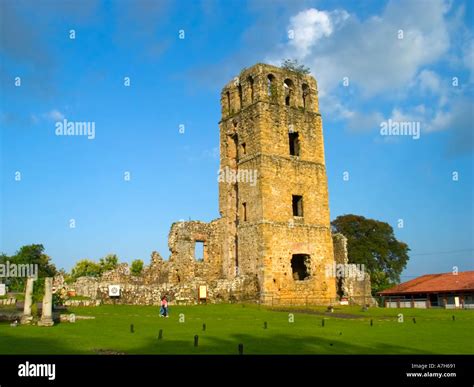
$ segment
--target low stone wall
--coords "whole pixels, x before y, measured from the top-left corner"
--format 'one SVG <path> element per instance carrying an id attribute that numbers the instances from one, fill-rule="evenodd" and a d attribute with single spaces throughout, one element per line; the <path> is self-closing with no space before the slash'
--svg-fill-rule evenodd
<path id="1" fill-rule="evenodd" d="M 77 295 L 93 299 L 97 298 L 97 291 L 100 282 L 98 278 L 92 277 L 81 277 L 71 286 L 75 291 Z"/>
<path id="2" fill-rule="evenodd" d="M 208 282 L 198 278 L 186 283 L 176 284 L 166 284 L 146 285 L 126 282 L 124 283 L 99 280 L 95 278 L 81 278 L 74 285 L 75 295 L 94 298 L 91 300 L 69 300 L 65 302 L 65 306 L 94 306 L 102 303 L 107 304 L 150 305 L 159 305 L 161 301 L 161 297 L 166 295 L 171 305 L 184 304 L 198 304 L 198 290 L 200 285 L 207 286 L 207 303 L 225 303 L 243 301 L 248 301 L 257 299 L 258 287 L 256 280 L 245 276 L 241 276 L 231 280 L 216 280 Z M 121 292 L 120 297 L 112 298 L 109 295 L 109 285 L 120 285 Z"/>
<path id="3" fill-rule="evenodd" d="M 6 321 L 11 322 L 16 321 L 20 321 L 21 318 L 23 314 L 22 311 L 12 310 L 8 311 L 0 311 L 0 322 L 4 322 Z"/>
<path id="4" fill-rule="evenodd" d="M 67 300 L 64 302 L 64 306 L 69 307 L 83 307 L 98 306 L 102 304 L 101 300 Z"/>

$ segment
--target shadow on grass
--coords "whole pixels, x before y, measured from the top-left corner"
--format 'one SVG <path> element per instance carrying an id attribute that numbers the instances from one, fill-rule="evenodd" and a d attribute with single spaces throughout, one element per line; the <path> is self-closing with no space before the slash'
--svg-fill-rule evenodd
<path id="1" fill-rule="evenodd" d="M 62 340 L 57 337 L 22 337 L 15 335 L 10 335 L 7 331 L 6 327 L 1 326 L 0 329 L 1 340 L 0 341 L 0 354 L 4 355 L 15 354 L 39 355 L 52 354 L 85 354 L 89 353 L 68 344 L 67 339 Z M 22 327 L 7 327 L 10 329 L 25 329 Z M 53 329 L 49 327 L 37 327 L 37 329 Z"/>
<path id="2" fill-rule="evenodd" d="M 405 335 L 405 330 L 377 330 L 378 323 L 372 328 L 359 322 L 345 322 L 346 319 L 334 319 L 334 327 L 330 320 L 326 320 L 326 328 L 320 328 L 321 318 L 301 320 L 304 324 L 301 329 L 289 331 L 279 322 L 288 320 L 285 314 L 270 315 L 263 310 L 261 314 L 254 308 L 211 308 L 207 310 L 196 308 L 175 308 L 175 315 L 168 320 L 162 321 L 157 317 L 157 309 L 147 308 L 119 308 L 107 307 L 100 309 L 72 309 L 71 312 L 81 315 L 95 315 L 96 319 L 86 322 L 78 322 L 77 326 L 67 323 L 50 328 L 0 325 L 0 354 L 147 354 L 238 354 L 238 346 L 241 342 L 244 346 L 244 354 L 425 354 L 435 353 L 436 347 L 415 343 L 417 330 L 413 331 L 406 337 L 393 335 Z M 186 312 L 187 320 L 186 325 L 179 324 L 176 316 L 178 312 Z M 199 347 L 194 347 L 194 334 L 199 334 Z M 158 341 L 159 328 L 164 328 L 164 338 Z M 262 330 L 263 321 L 269 321 L 269 330 Z M 339 327 L 342 320 L 348 327 L 347 335 L 344 327 Z M 202 322 L 207 322 L 207 331 L 202 331 Z M 213 324 L 219 324 L 222 329 L 214 331 Z M 422 324 L 412 324 L 413 328 L 423 328 Z M 130 330 L 133 323 L 135 331 L 132 336 Z M 344 331 L 344 335 L 339 335 L 339 330 Z M 426 340 L 426 334 L 419 338 Z M 355 332 L 360 326 L 361 332 Z"/>
<path id="3" fill-rule="evenodd" d="M 47 338 L 31 337 L 21 337 L 9 334 L 7 329 L 2 329 L 2 339 L 0 345 L 0 354 L 149 354 L 238 354 L 238 344 L 244 344 L 244 354 L 325 354 L 428 354 L 432 352 L 416 350 L 403 346 L 389 345 L 385 343 L 378 343 L 372 347 L 345 342 L 343 338 L 335 337 L 335 339 L 310 336 L 278 335 L 271 335 L 264 337 L 253 335 L 235 333 L 226 338 L 220 338 L 213 336 L 208 336 L 204 333 L 199 334 L 199 346 L 194 348 L 194 336 L 190 336 L 188 340 L 174 340 L 150 338 L 148 344 L 126 350 L 118 348 L 101 348 L 100 343 L 97 343 L 97 348 L 90 350 L 81 349 L 69 344 L 67 338 L 61 339 L 53 335 Z M 37 329 L 52 329 L 42 327 Z"/>
<path id="4" fill-rule="evenodd" d="M 409 347 L 379 343 L 372 346 L 357 345 L 346 341 L 342 338 L 326 338 L 310 336 L 279 335 L 271 335 L 267 337 L 245 334 L 232 334 L 227 338 L 221 338 L 200 333 L 198 347 L 194 347 L 194 336 L 190 336 L 188 340 L 151 340 L 149 344 L 135 348 L 129 353 L 144 354 L 209 354 L 238 355 L 239 344 L 243 344 L 244 354 L 263 355 L 301 355 L 310 354 L 314 355 L 321 354 L 327 355 L 354 354 L 429 354 L 433 352 L 413 349 Z"/>

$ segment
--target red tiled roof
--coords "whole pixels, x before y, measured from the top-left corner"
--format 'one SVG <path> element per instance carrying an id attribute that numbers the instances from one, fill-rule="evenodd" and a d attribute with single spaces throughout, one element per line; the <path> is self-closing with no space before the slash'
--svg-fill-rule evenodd
<path id="1" fill-rule="evenodd" d="M 456 275 L 452 273 L 432 274 L 424 275 L 398 285 L 392 288 L 379 292 L 380 295 L 394 295 L 401 294 L 451 292 L 454 291 L 474 291 L 474 271 L 467 271 L 463 272 L 460 272 Z"/>

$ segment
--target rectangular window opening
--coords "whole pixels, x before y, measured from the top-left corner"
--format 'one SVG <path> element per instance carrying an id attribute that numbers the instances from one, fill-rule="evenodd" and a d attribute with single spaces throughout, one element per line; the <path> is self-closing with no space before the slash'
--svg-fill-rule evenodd
<path id="1" fill-rule="evenodd" d="M 292 256 L 291 265 L 292 269 L 293 279 L 297 281 L 305 280 L 310 276 L 309 272 L 310 262 L 310 256 L 306 254 L 296 254 Z"/>
<path id="2" fill-rule="evenodd" d="M 204 241 L 195 241 L 195 259 L 198 261 L 203 261 L 204 259 Z"/>
<path id="3" fill-rule="evenodd" d="M 293 216 L 298 217 L 303 217 L 303 197 L 299 195 L 292 195 L 292 202 Z"/>
<path id="4" fill-rule="evenodd" d="M 299 156 L 300 154 L 299 137 L 297 132 L 292 132 L 290 133 L 289 134 L 289 143 L 290 155 L 295 156 Z"/>

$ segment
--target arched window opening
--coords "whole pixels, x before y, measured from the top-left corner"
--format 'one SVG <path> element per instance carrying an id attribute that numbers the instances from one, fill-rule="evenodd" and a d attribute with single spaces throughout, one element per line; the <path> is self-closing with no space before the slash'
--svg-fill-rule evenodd
<path id="1" fill-rule="evenodd" d="M 307 107 L 309 100 L 309 87 L 307 84 L 303 84 L 302 87 L 303 106 L 305 108 Z"/>
<path id="2" fill-rule="evenodd" d="M 254 80 L 252 76 L 249 76 L 247 79 L 249 87 L 251 103 L 255 102 L 254 101 Z"/>
<path id="3" fill-rule="evenodd" d="M 292 101 L 291 100 L 293 92 L 293 82 L 289 79 L 285 79 L 284 83 L 285 95 L 285 104 L 286 106 L 290 106 Z"/>
<path id="4" fill-rule="evenodd" d="M 311 260 L 309 255 L 305 254 L 293 254 L 291 261 L 291 265 L 292 269 L 293 279 L 297 281 L 301 281 L 304 280 L 310 276 L 309 267 L 310 269 L 310 262 Z"/>
<path id="5" fill-rule="evenodd" d="M 274 96 L 274 85 L 275 77 L 271 74 L 270 73 L 267 77 L 267 95 L 270 96 Z"/>

